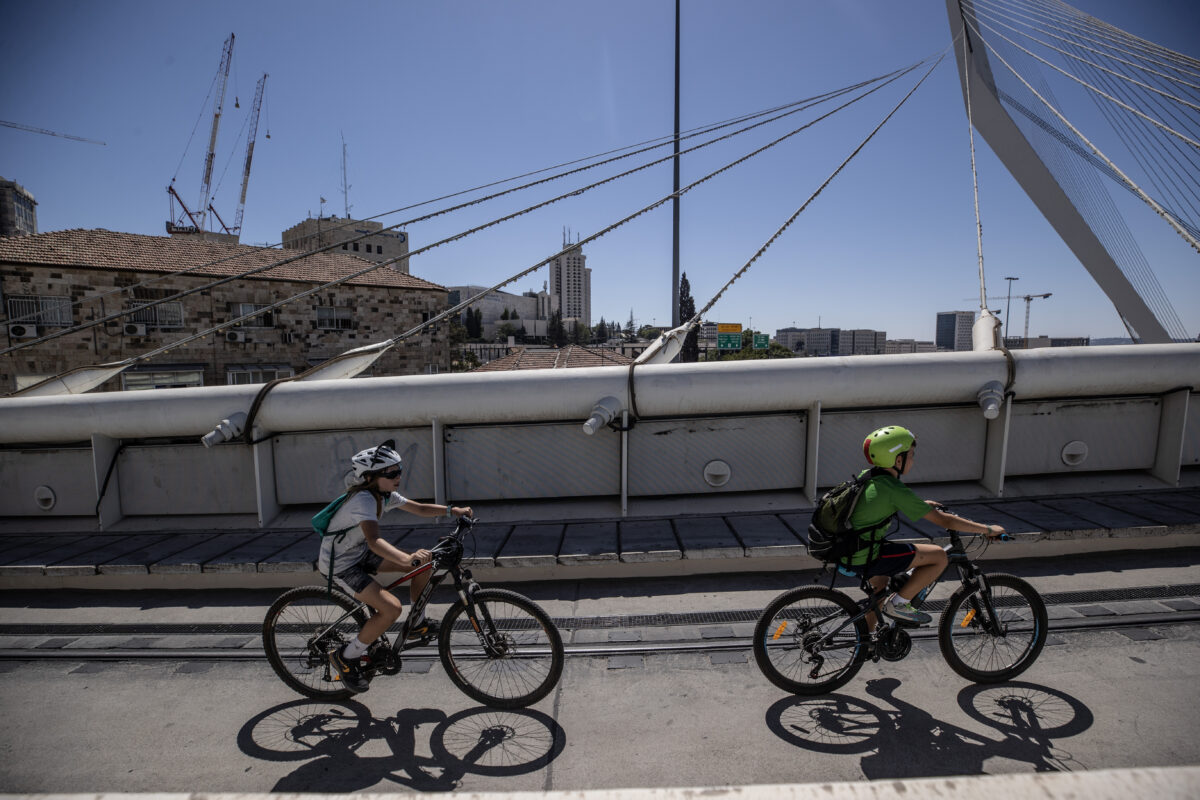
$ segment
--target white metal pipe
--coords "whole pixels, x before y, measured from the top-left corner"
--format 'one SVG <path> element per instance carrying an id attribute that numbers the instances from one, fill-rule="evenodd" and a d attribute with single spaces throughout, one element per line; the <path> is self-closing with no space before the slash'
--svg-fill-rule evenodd
<path id="1" fill-rule="evenodd" d="M 820 402 L 824 409 L 939 403 L 975 403 L 979 390 L 993 380 L 1008 385 L 1008 364 L 1000 352 L 956 352 L 637 366 L 634 374 L 637 411 L 644 417 L 792 411 Z M 598 397 L 627 398 L 627 367 L 500 372 L 283 383 L 266 396 L 254 425 L 269 432 L 427 425 L 435 415 L 443 425 L 588 419 Z M 248 409 L 260 386 L 230 386 L 25 398 L 0 398 L 0 444 L 79 442 L 97 434 L 117 438 L 206 435 L 221 420 Z M 1057 348 L 1013 352 L 1015 379 L 1010 389 L 1018 398 L 1080 397 L 1164 392 L 1182 386 L 1200 386 L 1200 344 Z"/>

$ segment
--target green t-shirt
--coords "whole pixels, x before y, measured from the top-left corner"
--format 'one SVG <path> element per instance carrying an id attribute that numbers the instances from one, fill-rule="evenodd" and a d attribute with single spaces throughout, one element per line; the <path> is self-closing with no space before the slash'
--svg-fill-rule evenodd
<path id="1" fill-rule="evenodd" d="M 842 562 L 852 566 L 861 566 L 871 559 L 872 549 L 885 539 L 888 534 L 892 517 L 899 511 L 914 522 L 929 514 L 930 506 L 897 478 L 888 473 L 870 479 L 860 498 L 850 521 L 856 529 L 867 529 L 859 535 L 860 548 Z"/>

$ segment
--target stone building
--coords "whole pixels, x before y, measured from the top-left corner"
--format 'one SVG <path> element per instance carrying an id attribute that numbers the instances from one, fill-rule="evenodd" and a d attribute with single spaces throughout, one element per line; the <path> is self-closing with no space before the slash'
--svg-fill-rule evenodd
<path id="1" fill-rule="evenodd" d="M 53 333 L 125 311 L 121 317 L 0 355 L 0 394 L 13 392 L 77 367 L 123 361 L 220 325 L 219 331 L 135 364 L 100 388 L 108 390 L 257 383 L 298 373 L 352 348 L 386 340 L 421 323 L 446 307 L 446 288 L 384 267 L 270 310 L 266 307 L 370 267 L 371 263 L 338 252 L 313 255 L 273 267 L 292 253 L 275 249 L 94 230 L 76 229 L 0 240 L 0 305 L 4 313 L 3 349 L 22 345 Z M 366 375 L 420 374 L 448 370 L 449 349 L 444 330 L 425 332 L 387 351 Z M 152 306 L 146 304 L 191 290 L 191 294 Z M 229 323 L 260 309 L 264 312 L 235 324 Z M 258 274 L 238 277 L 260 267 Z"/>
<path id="2" fill-rule="evenodd" d="M 31 193 L 19 184 L 0 177 L 0 237 L 32 235 L 37 233 L 36 201 Z"/>
<path id="3" fill-rule="evenodd" d="M 358 220 L 331 216 L 306 219 L 283 232 L 281 239 L 284 248 L 312 251 L 332 244 L 340 244 L 340 252 L 376 262 L 398 260 L 388 265 L 390 269 L 409 274 L 409 242 L 406 231 L 384 230 L 382 223 L 370 220 Z"/>

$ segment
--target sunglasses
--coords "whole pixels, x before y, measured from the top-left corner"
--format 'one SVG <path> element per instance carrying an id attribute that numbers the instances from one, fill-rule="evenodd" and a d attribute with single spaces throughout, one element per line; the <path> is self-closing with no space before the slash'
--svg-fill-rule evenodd
<path id="1" fill-rule="evenodd" d="M 391 471 L 382 473 L 379 474 L 379 477 L 384 478 L 391 480 L 398 479 L 402 474 L 402 470 L 396 469 Z"/>

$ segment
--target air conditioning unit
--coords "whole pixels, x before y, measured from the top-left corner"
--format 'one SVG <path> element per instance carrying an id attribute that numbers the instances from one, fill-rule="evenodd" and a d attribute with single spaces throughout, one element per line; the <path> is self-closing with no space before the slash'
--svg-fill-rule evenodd
<path id="1" fill-rule="evenodd" d="M 125 323 L 123 327 L 123 334 L 126 336 L 146 336 L 146 325 L 141 323 Z"/>
<path id="2" fill-rule="evenodd" d="M 24 323 L 10 323 L 8 326 L 8 334 L 11 339 L 28 339 L 37 337 L 37 329 L 35 325 Z"/>
<path id="3" fill-rule="evenodd" d="M 241 331 L 227 331 L 225 334 L 226 341 L 232 343 L 236 342 L 243 343 L 247 341 L 247 338 L 245 333 Z"/>

